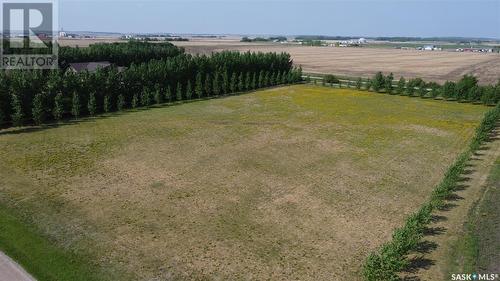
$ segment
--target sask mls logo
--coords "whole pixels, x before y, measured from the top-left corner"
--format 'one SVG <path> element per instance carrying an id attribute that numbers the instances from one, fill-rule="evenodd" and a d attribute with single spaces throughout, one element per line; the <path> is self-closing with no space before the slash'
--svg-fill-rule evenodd
<path id="1" fill-rule="evenodd" d="M 467 281 L 465 280 L 476 281 L 483 280 L 487 281 L 500 280 L 498 274 L 482 274 L 474 273 L 466 274 L 460 273 L 462 274 L 452 274 L 450 279 L 456 281 L 454 280 Z"/>
<path id="2" fill-rule="evenodd" d="M 26 2 L 18 0 L 1 0 L 0 10 L 2 29 L 2 40 L 0 56 L 1 68 L 10 69 L 48 69 L 57 67 L 57 52 L 58 48 L 57 43 L 57 17 L 56 2 L 52 0 Z"/>

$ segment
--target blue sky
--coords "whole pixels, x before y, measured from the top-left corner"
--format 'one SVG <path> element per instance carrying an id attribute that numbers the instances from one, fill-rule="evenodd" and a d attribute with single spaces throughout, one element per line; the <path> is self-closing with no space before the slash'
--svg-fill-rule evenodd
<path id="1" fill-rule="evenodd" d="M 201 0 L 196 1 L 150 0 L 143 1 L 121 0 L 102 0 L 98 1 L 72 0 L 60 0 L 60 26 L 69 31 L 98 31 L 131 33 L 148 32 L 234 34 L 332 35 L 361 36 L 417 36 L 422 37 L 439 36 L 480 37 L 500 38 L 500 0 L 471 0 L 467 1 L 453 0 L 438 1 L 422 0 L 362 0 L 340 1 L 276 0 L 267 1 L 261 0 L 247 1 L 241 0 L 223 1 Z"/>

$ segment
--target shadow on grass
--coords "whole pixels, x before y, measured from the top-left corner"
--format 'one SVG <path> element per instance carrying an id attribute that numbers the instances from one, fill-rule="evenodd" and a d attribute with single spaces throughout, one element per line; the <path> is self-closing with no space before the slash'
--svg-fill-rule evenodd
<path id="1" fill-rule="evenodd" d="M 60 121 L 54 121 L 41 125 L 36 126 L 36 125 L 17 128 L 10 128 L 0 131 L 0 136 L 5 135 L 16 135 L 35 132 L 62 127 L 71 126 L 83 123 L 95 122 L 97 120 L 109 118 L 116 116 L 116 117 L 125 114 L 129 112 L 119 112 L 107 114 L 100 115 L 95 117 L 86 117 L 77 119 L 73 119 L 67 118 Z M 131 109 L 130 112 L 134 112 Z"/>
<path id="2" fill-rule="evenodd" d="M 420 257 L 416 257 L 409 260 L 408 271 L 409 272 L 415 272 L 422 268 L 424 269 L 428 269 L 433 265 L 436 263 L 432 260 L 421 256 Z"/>
<path id="3" fill-rule="evenodd" d="M 404 273 L 408 274 L 401 278 L 401 280 L 408 281 L 419 281 L 422 279 L 418 276 L 418 272 L 422 269 L 428 269 L 436 263 L 432 260 L 424 257 L 425 256 L 421 255 L 409 259 L 408 261 L 408 265 Z M 431 249 L 427 252 L 426 253 L 430 252 L 436 248 L 438 247 L 436 246 L 436 247 Z"/>
<path id="4" fill-rule="evenodd" d="M 465 190 L 468 186 L 469 185 L 463 184 L 459 184 L 455 186 L 455 191 L 461 191 Z M 471 179 L 472 178 L 468 178 L 467 181 Z"/>
<path id="5" fill-rule="evenodd" d="M 445 212 L 450 211 L 454 208 L 458 206 L 458 205 L 454 203 L 448 203 L 450 202 L 446 203 L 439 207 L 438 210 Z"/>
<path id="6" fill-rule="evenodd" d="M 488 135 L 488 140 L 486 141 L 490 142 L 493 142 L 500 139 L 500 137 L 497 132 L 493 133 L 492 133 Z"/>
<path id="7" fill-rule="evenodd" d="M 471 178 L 466 176 L 461 176 L 457 181 L 458 183 L 462 183 L 467 182 L 471 180 Z M 459 186 L 463 186 L 465 184 L 457 184 L 456 188 L 459 187 Z M 458 189 L 454 189 L 456 190 Z"/>
<path id="8" fill-rule="evenodd" d="M 423 233 L 424 231 L 424 236 L 435 236 L 440 235 L 446 232 L 446 228 L 442 227 L 425 227 Z"/>
<path id="9" fill-rule="evenodd" d="M 455 194 L 452 194 L 446 197 L 446 200 L 451 201 L 457 201 L 465 199 L 463 197 L 458 195 L 454 193 Z"/>
<path id="10" fill-rule="evenodd" d="M 468 168 L 466 169 L 462 172 L 462 176 L 460 180 L 462 180 L 463 178 L 467 178 L 463 176 L 467 176 L 472 174 L 477 170 L 469 168 Z"/>
<path id="11" fill-rule="evenodd" d="M 431 218 L 431 222 L 436 223 L 436 222 L 447 221 L 448 219 L 447 217 L 439 215 L 432 215 Z"/>
<path id="12" fill-rule="evenodd" d="M 424 254 L 425 253 L 429 253 L 437 249 L 438 245 L 438 244 L 432 241 L 429 241 L 426 240 L 419 242 L 417 246 L 416 252 Z"/>

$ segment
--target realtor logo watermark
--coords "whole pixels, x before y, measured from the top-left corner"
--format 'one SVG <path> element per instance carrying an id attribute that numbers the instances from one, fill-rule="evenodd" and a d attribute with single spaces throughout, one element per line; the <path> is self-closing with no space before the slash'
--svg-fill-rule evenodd
<path id="1" fill-rule="evenodd" d="M 57 42 L 58 30 L 58 9 L 57 0 L 33 0 L 29 1 L 19 0 L 0 0 L 0 20 L 2 36 L 2 41 L 0 45 L 0 68 L 7 69 L 53 69 L 58 67 L 58 46 Z"/>

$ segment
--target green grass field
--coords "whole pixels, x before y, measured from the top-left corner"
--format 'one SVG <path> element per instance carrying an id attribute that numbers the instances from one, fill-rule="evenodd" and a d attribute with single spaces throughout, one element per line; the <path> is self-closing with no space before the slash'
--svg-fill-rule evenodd
<path id="1" fill-rule="evenodd" d="M 35 130 L 12 129 L 0 131 L 0 207 L 16 218 L 12 223 L 25 225 L 61 256 L 78 257 L 77 264 L 82 272 L 96 263 L 100 265 L 99 278 L 113 280 L 119 279 L 160 280 L 168 279 L 277 280 L 359 280 L 362 263 L 368 254 L 389 239 L 394 229 L 426 199 L 447 168 L 465 147 L 487 108 L 483 106 L 302 85 L 260 91 L 243 95 L 123 113 Z M 0 236 L 0 249 L 18 240 L 18 234 Z M 37 255 L 35 259 L 21 259 L 28 269 L 38 266 L 43 257 Z M 29 245 L 23 244 L 7 251 L 30 252 Z"/>

